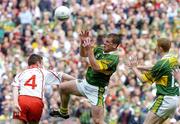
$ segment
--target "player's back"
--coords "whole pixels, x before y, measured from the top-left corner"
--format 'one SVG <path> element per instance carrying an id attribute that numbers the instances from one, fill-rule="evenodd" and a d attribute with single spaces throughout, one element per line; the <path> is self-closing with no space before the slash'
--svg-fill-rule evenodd
<path id="1" fill-rule="evenodd" d="M 39 68 L 30 68 L 32 69 L 27 69 L 21 73 L 19 74 L 15 77 L 15 81 L 14 81 L 19 87 L 19 91 L 20 95 L 24 95 L 33 96 L 41 98 L 43 97 L 43 93 L 44 81 L 44 75 L 43 71 Z"/>
<path id="2" fill-rule="evenodd" d="M 36 97 L 43 98 L 44 91 L 44 86 L 47 85 L 57 85 L 61 82 L 61 78 L 62 74 L 61 72 L 57 73 L 52 71 L 40 68 L 29 68 L 31 69 L 27 69 L 21 73 L 20 73 L 16 75 L 12 84 L 14 86 L 20 87 L 19 88 L 19 95 L 25 95 L 32 96 Z"/>

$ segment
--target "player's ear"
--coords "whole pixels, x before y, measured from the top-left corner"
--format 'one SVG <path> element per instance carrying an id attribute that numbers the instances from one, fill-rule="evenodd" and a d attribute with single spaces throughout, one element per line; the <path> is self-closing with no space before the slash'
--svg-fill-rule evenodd
<path id="1" fill-rule="evenodd" d="M 159 47 L 159 51 L 161 52 L 165 52 L 164 51 L 162 47 Z"/>
<path id="2" fill-rule="evenodd" d="M 118 44 L 113 44 L 112 46 L 115 50 L 119 45 Z"/>
<path id="3" fill-rule="evenodd" d="M 43 64 L 42 65 L 42 61 L 38 61 L 37 63 L 38 67 L 40 67 L 41 68 Z"/>

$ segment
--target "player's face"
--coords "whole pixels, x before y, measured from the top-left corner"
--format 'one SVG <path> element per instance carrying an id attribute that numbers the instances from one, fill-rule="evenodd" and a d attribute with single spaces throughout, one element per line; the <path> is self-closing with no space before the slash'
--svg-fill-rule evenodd
<path id="1" fill-rule="evenodd" d="M 111 37 L 106 37 L 104 40 L 104 51 L 107 52 L 113 51 L 116 50 L 116 49 L 118 45 L 113 42 L 113 38 Z"/>

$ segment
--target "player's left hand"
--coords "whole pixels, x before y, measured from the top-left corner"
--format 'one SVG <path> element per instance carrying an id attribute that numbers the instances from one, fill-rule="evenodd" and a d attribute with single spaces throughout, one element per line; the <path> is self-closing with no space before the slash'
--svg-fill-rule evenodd
<path id="1" fill-rule="evenodd" d="M 83 43 L 82 45 L 84 46 L 82 47 L 86 47 L 87 49 L 87 50 L 94 47 L 95 42 L 89 37 L 90 38 L 86 38 Z"/>
<path id="2" fill-rule="evenodd" d="M 15 116 L 20 116 L 21 109 L 19 105 L 20 104 L 14 104 L 13 109 L 13 113 L 14 111 Z"/>
<path id="3" fill-rule="evenodd" d="M 88 37 L 89 39 L 89 31 L 85 30 L 87 31 L 81 31 L 81 33 L 79 35 L 81 44 L 82 44 L 83 47 L 84 45 L 83 46 L 84 42 Z"/>

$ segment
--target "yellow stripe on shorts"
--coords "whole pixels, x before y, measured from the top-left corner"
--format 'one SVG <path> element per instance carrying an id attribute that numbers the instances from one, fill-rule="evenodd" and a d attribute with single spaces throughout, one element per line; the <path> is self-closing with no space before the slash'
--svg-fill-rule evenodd
<path id="1" fill-rule="evenodd" d="M 98 99 L 97 106 L 104 106 L 104 97 L 103 97 L 105 90 L 105 88 L 101 87 L 99 87 L 98 94 Z"/>
<path id="2" fill-rule="evenodd" d="M 158 96 L 155 102 L 151 108 L 151 111 L 154 113 L 156 113 L 161 105 L 162 105 L 164 97 L 165 96 L 159 95 L 161 96 Z"/>

